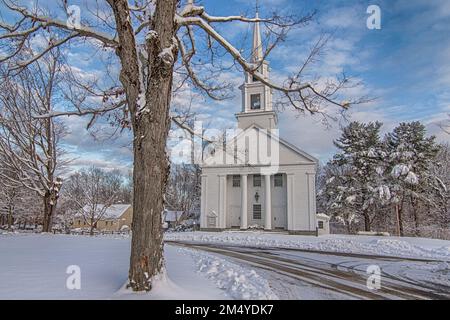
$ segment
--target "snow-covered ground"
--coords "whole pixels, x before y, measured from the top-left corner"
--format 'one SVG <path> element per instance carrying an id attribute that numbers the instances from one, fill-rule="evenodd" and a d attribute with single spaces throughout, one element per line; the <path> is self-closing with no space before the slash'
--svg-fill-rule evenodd
<path id="1" fill-rule="evenodd" d="M 291 248 L 318 251 L 349 253 L 403 257 L 423 258 L 450 261 L 450 241 L 420 238 L 379 237 L 375 236 L 331 235 L 317 237 L 307 236 L 296 236 L 279 233 L 271 233 L 256 231 L 252 232 L 229 231 L 225 232 L 191 232 L 169 233 L 165 234 L 165 241 L 182 241 L 186 242 L 236 245 L 249 247 L 270 248 Z"/>
<path id="2" fill-rule="evenodd" d="M 96 237 L 36 234 L 0 234 L 0 299 L 207 299 L 227 299 L 240 298 L 244 299 L 277 298 L 268 289 L 264 279 L 259 277 L 256 272 L 246 269 L 213 256 L 195 251 L 165 246 L 166 273 L 156 283 L 150 294 L 135 294 L 124 288 L 127 278 L 130 249 L 130 239 L 126 237 L 100 236 Z M 73 265 L 79 266 L 81 273 L 81 290 L 67 290 L 66 282 L 70 274 L 66 273 L 68 267 Z"/>
<path id="3" fill-rule="evenodd" d="M 220 288 L 225 290 L 233 299 L 244 300 L 275 300 L 279 298 L 269 285 L 266 279 L 260 276 L 255 270 L 232 263 L 220 257 L 195 250 L 185 249 L 179 249 L 180 251 L 190 255 L 195 259 L 199 272 L 203 273 Z"/>
<path id="4" fill-rule="evenodd" d="M 151 293 L 135 294 L 124 288 L 127 278 L 130 249 L 130 238 L 123 236 L 78 236 L 39 234 L 0 234 L 0 299 L 279 299 L 342 299 L 364 297 L 373 298 L 375 294 L 366 292 L 365 284 L 366 268 L 370 265 L 378 265 L 382 268 L 386 291 L 379 297 L 397 297 L 401 285 L 409 290 L 409 297 L 417 294 L 427 297 L 431 294 L 450 294 L 450 241 L 414 238 L 408 238 L 334 235 L 317 237 L 255 232 L 226 232 L 220 233 L 193 232 L 165 234 L 165 240 L 181 241 L 189 244 L 183 246 L 165 245 L 166 271 L 155 284 Z M 79 266 L 81 271 L 81 290 L 69 290 L 65 284 L 70 275 L 65 272 L 70 265 Z M 402 257 L 433 259 L 433 261 L 409 260 Z M 219 245 L 208 250 L 206 243 Z M 380 258 L 376 256 L 389 256 L 402 258 Z M 364 254 L 368 256 L 356 256 L 351 254 Z M 301 250 L 283 250 L 282 248 L 295 249 Z M 339 255 L 331 252 L 346 253 Z"/>

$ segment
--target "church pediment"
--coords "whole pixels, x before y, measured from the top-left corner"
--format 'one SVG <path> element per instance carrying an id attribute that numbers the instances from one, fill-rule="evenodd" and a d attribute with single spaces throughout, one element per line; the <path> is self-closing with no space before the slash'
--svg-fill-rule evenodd
<path id="1" fill-rule="evenodd" d="M 244 130 L 238 130 L 236 135 L 226 143 L 225 148 L 221 146 L 205 156 L 204 166 L 229 166 L 238 165 L 261 166 L 273 165 L 308 164 L 317 164 L 318 160 L 312 156 L 292 145 L 278 136 L 278 130 L 267 130 L 255 125 L 253 125 Z"/>

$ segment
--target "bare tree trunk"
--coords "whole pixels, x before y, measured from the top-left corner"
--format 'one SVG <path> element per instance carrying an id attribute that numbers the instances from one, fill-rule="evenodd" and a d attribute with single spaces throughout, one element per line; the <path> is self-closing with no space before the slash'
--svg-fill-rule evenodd
<path id="1" fill-rule="evenodd" d="M 91 218 L 90 225 L 90 236 L 93 236 L 94 234 L 94 218 Z"/>
<path id="2" fill-rule="evenodd" d="M 10 230 L 12 228 L 13 220 L 13 209 L 10 205 L 8 214 L 7 219 L 8 230 Z"/>
<path id="3" fill-rule="evenodd" d="M 160 55 L 162 49 L 170 47 L 176 31 L 174 20 L 177 0 L 167 0 L 157 2 L 153 25 L 158 37 L 152 41 L 148 41 L 149 67 L 150 76 L 146 94 L 146 105 L 147 113 L 138 114 L 134 115 L 134 172 L 133 176 L 134 184 L 133 220 L 132 229 L 133 233 L 129 275 L 129 286 L 135 291 L 151 290 L 151 279 L 161 271 L 163 264 L 163 246 L 161 214 L 164 208 L 164 197 L 169 171 L 169 163 L 166 151 L 166 142 L 170 126 L 169 110 L 172 91 L 173 63 L 169 66 L 162 61 Z"/>
<path id="4" fill-rule="evenodd" d="M 419 229 L 420 225 L 419 220 L 418 208 L 419 204 L 417 200 L 416 202 L 413 196 L 411 196 L 411 204 L 412 210 L 415 226 L 415 235 L 418 236 L 420 235 L 420 231 Z"/>
<path id="5" fill-rule="evenodd" d="M 51 232 L 53 216 L 54 216 L 54 212 L 55 206 L 56 204 L 52 203 L 51 195 L 47 192 L 44 197 L 43 199 L 44 203 L 43 222 L 43 228 L 42 232 Z"/>
<path id="6" fill-rule="evenodd" d="M 347 220 L 346 225 L 348 234 L 352 234 L 351 223 L 348 221 Z"/>
<path id="7" fill-rule="evenodd" d="M 403 210 L 403 204 L 404 206 L 403 198 L 400 206 L 398 206 L 397 215 L 398 222 L 399 236 L 402 237 L 404 236 L 403 221 L 403 216 L 402 218 Z"/>
<path id="8" fill-rule="evenodd" d="M 371 224 L 370 217 L 366 209 L 364 212 L 363 210 L 364 224 L 365 230 L 366 232 L 370 232 L 371 230 Z"/>

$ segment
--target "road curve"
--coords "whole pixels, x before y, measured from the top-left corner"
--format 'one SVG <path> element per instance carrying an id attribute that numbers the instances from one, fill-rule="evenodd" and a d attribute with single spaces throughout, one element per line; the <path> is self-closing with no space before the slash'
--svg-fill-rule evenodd
<path id="1" fill-rule="evenodd" d="M 408 279 L 384 272 L 382 274 L 382 287 L 378 290 L 369 290 L 366 285 L 367 275 L 359 271 L 353 266 L 325 261 L 311 258 L 308 254 L 322 255 L 327 257 L 348 258 L 364 261 L 369 260 L 378 263 L 388 263 L 392 261 L 407 261 L 428 263 L 433 260 L 365 255 L 301 250 L 296 249 L 262 248 L 253 248 L 200 243 L 194 243 L 167 241 L 166 244 L 204 251 L 224 256 L 270 273 L 275 273 L 278 277 L 283 276 L 295 285 L 295 282 L 309 285 L 331 293 L 337 293 L 341 297 L 351 299 L 378 300 L 393 299 L 419 300 L 427 299 L 450 299 L 450 287 L 437 287 L 437 286 Z M 292 252 L 299 254 L 305 254 L 305 257 L 293 257 L 288 254 Z M 287 254 L 276 254 L 280 252 Z"/>

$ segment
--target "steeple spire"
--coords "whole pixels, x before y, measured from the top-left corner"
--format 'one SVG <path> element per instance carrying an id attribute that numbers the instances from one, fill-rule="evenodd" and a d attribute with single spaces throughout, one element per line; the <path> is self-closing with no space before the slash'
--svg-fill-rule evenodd
<path id="1" fill-rule="evenodd" d="M 272 96 L 272 89 L 264 83 L 270 79 L 269 74 L 269 62 L 265 60 L 260 26 L 260 22 L 258 20 L 254 23 L 252 52 L 250 60 L 254 67 L 257 67 L 258 75 L 251 71 L 245 72 L 245 82 L 240 88 L 242 92 L 242 111 L 236 115 L 238 122 L 238 128 L 245 130 L 251 125 L 255 124 L 264 129 L 273 129 L 277 128 L 277 114 L 273 111 Z M 256 5 L 256 19 L 259 19 L 259 3 L 257 0 Z"/>
<path id="2" fill-rule="evenodd" d="M 260 23 L 257 21 L 254 25 L 253 39 L 252 56 L 252 62 L 254 63 L 258 63 L 262 61 L 263 57 L 263 51 L 261 34 L 260 27 Z M 258 0 L 256 2 L 256 19 L 260 18 L 259 17 L 259 4 Z"/>

